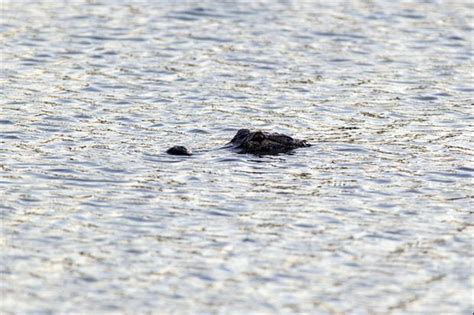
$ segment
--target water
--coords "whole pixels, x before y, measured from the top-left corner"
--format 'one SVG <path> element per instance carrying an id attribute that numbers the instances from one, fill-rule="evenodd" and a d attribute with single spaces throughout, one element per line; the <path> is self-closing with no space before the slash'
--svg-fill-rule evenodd
<path id="1" fill-rule="evenodd" d="M 473 139 L 473 4 L 469 1 L 298 1 L 219 2 L 160 1 L 100 2 L 99 1 L 3 1 L 0 24 L 2 48 L 0 134 L 0 184 L 2 276 L 0 308 L 3 314 L 116 313 L 195 314 L 292 313 L 333 314 L 470 314 L 473 309 Z M 307 140 L 314 145 L 287 155 L 256 157 L 219 149 L 242 127 L 281 132 Z M 175 143 L 188 146 L 198 153 L 188 158 L 165 155 L 164 151 Z"/>

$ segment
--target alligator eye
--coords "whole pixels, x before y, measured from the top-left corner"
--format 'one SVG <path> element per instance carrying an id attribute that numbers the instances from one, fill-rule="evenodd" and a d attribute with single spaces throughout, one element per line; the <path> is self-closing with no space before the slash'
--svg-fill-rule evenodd
<path id="1" fill-rule="evenodd" d="M 265 139 L 265 135 L 261 132 L 257 131 L 259 132 L 255 132 L 251 139 L 251 141 L 260 142 L 261 142 Z"/>

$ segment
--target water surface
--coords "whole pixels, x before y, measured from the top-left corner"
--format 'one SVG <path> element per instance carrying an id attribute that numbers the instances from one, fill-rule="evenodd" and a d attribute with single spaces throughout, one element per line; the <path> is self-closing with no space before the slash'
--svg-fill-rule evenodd
<path id="1" fill-rule="evenodd" d="M 74 1 L 3 1 L 0 23 L 2 54 L 0 117 L 1 303 L 3 314 L 116 313 L 241 314 L 245 313 L 380 314 L 468 314 L 472 313 L 473 157 L 473 4 L 469 1 L 260 1 L 256 2 L 184 1 Z M 277 131 L 306 139 L 314 145 L 287 155 L 256 157 L 218 149 L 241 127 Z M 198 153 L 188 158 L 165 155 L 164 150 L 177 143 L 188 146 Z"/>

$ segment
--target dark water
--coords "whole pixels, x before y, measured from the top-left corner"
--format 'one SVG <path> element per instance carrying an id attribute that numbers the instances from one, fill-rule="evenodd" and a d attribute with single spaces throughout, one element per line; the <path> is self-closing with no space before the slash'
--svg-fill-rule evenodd
<path id="1" fill-rule="evenodd" d="M 283 313 L 340 314 L 470 314 L 473 309 L 473 178 L 474 172 L 473 47 L 474 7 L 471 1 L 260 1 L 256 2 L 120 1 L 2 1 L 0 31 L 2 52 L 0 116 L 1 299 L 0 310 L 3 314 L 116 313 L 139 314 L 252 314 Z M 307 139 L 315 145 L 287 155 L 258 157 L 214 149 L 225 143 L 242 127 L 281 132 Z M 163 151 L 175 144 L 184 144 L 201 153 L 189 158 L 167 156 Z"/>

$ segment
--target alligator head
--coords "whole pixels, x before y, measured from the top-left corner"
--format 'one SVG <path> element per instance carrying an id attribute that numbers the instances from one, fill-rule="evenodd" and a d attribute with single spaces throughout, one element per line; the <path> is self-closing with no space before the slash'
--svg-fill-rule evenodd
<path id="1" fill-rule="evenodd" d="M 229 144 L 239 153 L 247 153 L 259 155 L 269 155 L 281 153 L 285 153 L 297 148 L 311 146 L 304 140 L 295 139 L 286 135 L 275 133 L 270 133 L 259 131 L 252 132 L 247 129 L 240 129 Z"/>
<path id="2" fill-rule="evenodd" d="M 246 153 L 258 155 L 274 155 L 280 153 L 285 153 L 297 148 L 311 146 L 304 140 L 299 140 L 282 134 L 257 131 L 252 132 L 247 129 L 240 129 L 226 147 L 229 147 L 233 149 L 238 153 Z M 184 146 L 174 146 L 166 151 L 168 154 L 189 156 L 193 153 Z"/>

